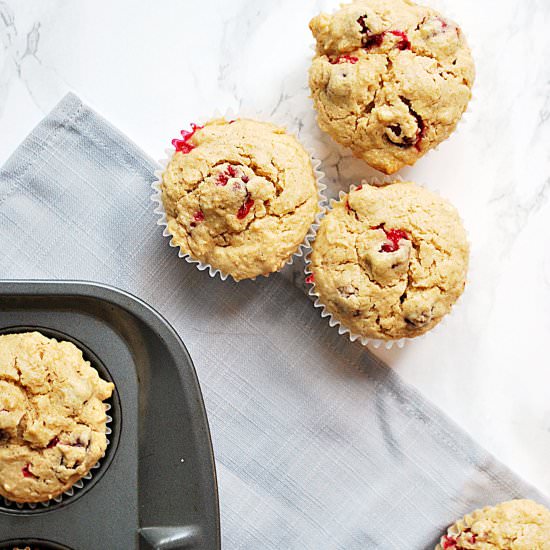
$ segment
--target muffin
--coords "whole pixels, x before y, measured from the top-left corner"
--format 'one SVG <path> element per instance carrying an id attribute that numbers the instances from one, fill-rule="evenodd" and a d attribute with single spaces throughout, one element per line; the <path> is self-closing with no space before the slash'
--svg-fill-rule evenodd
<path id="1" fill-rule="evenodd" d="M 476 511 L 460 520 L 449 528 L 447 533 L 436 547 L 436 550 L 494 550 L 550 550 L 550 511 L 545 507 L 530 500 L 513 500 Z"/>
<path id="2" fill-rule="evenodd" d="M 332 15 L 322 14 L 311 20 L 310 28 L 316 40 L 316 51 L 310 71 L 309 82 L 321 129 L 329 133 L 335 141 L 352 149 L 354 155 L 385 174 L 392 174 L 405 165 L 413 165 L 420 157 L 446 139 L 454 130 L 469 102 L 475 73 L 473 59 L 463 34 L 457 25 L 434 10 L 407 0 L 355 0 Z"/>
<path id="3" fill-rule="evenodd" d="M 172 236 L 172 243 L 180 247 L 182 254 L 209 265 L 238 280 L 269 274 L 278 270 L 299 250 L 318 212 L 318 190 L 310 156 L 298 141 L 283 129 L 272 124 L 248 119 L 229 121 L 218 119 L 209 122 L 203 127 L 195 126 L 193 132 L 183 132 L 183 139 L 174 141 L 176 151 L 162 175 L 161 190 L 163 204 L 167 219 L 167 230 Z"/>
<path id="4" fill-rule="evenodd" d="M 84 359 L 81 351 L 72 343 L 48 338 L 37 332 L 0 335 L 0 495 L 14 502 L 23 503 L 43 502 L 59 496 L 88 473 L 104 455 L 107 446 L 106 429 L 106 405 L 102 402 L 112 395 L 114 386 L 100 378 L 96 370 Z"/>
<path id="5" fill-rule="evenodd" d="M 353 190 L 335 203 L 321 222 L 309 257 L 311 274 L 307 282 L 314 282 L 314 292 L 329 313 L 353 334 L 370 339 L 392 340 L 416 337 L 430 330 L 446 315 L 463 292 L 468 265 L 469 249 L 466 234 L 458 214 L 454 207 L 437 195 L 413 183 L 399 182 L 380 187 L 365 184 Z"/>

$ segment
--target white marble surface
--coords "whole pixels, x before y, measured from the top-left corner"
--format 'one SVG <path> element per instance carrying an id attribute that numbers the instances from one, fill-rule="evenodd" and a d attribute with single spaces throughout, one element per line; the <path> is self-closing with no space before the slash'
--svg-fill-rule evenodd
<path id="1" fill-rule="evenodd" d="M 550 33 L 550 3 L 546 0 L 483 0 L 435 0 L 431 3 L 458 20 L 474 47 L 478 73 L 474 101 L 461 129 L 435 152 L 401 173 L 451 198 L 462 214 L 472 240 L 472 264 L 470 281 L 459 309 L 434 333 L 399 350 L 376 352 L 407 380 L 438 405 L 492 453 L 550 496 L 550 365 L 547 343 L 550 333 L 550 202 Z M 172 137 L 189 122 L 218 109 L 256 108 L 285 117 L 291 128 L 317 134 L 307 88 L 306 71 L 311 52 L 307 21 L 318 11 L 336 6 L 337 1 L 253 0 L 177 0 L 149 1 L 0 0 L 0 163 L 4 161 L 25 136 L 69 89 L 74 91 L 128 135 L 154 158 L 159 158 Z M 371 172 L 326 140 L 317 147 L 333 185 L 342 188 Z"/>

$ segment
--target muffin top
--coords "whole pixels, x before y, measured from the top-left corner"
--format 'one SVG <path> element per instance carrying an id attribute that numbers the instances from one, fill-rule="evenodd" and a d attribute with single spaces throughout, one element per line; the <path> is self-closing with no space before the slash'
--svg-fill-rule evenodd
<path id="1" fill-rule="evenodd" d="M 550 550 L 550 511 L 545 507 L 530 500 L 513 500 L 479 510 L 465 517 L 450 527 L 446 536 L 442 537 L 440 544 L 436 545 L 436 550 L 530 550 Z"/>
<path id="2" fill-rule="evenodd" d="M 429 330 L 437 324 L 463 292 L 468 264 L 469 248 L 465 231 L 455 208 L 437 195 L 413 183 L 402 182 L 379 187 L 368 185 L 360 186 L 337 202 L 323 219 L 312 247 L 311 267 L 315 284 L 314 291 L 331 314 L 352 332 L 364 337 L 389 340 L 417 336 Z"/>
<path id="3" fill-rule="evenodd" d="M 106 432 L 106 405 L 102 402 L 111 396 L 114 388 L 113 384 L 103 381 L 78 348 L 71 343 L 48 338 L 37 332 L 0 335 L 0 494 L 10 500 L 23 503 L 42 502 L 60 495 L 86 474 L 103 457 L 107 445 Z"/>
<path id="4" fill-rule="evenodd" d="M 297 139 L 275 125 L 248 119 L 229 121 L 220 119 L 211 121 L 175 142 L 176 151 L 163 174 L 161 187 L 163 204 L 167 215 L 169 233 L 182 252 L 231 276 L 236 280 L 252 278 L 279 270 L 297 250 L 308 232 L 318 210 L 317 186 L 310 157 Z"/>
<path id="5" fill-rule="evenodd" d="M 316 52 L 310 71 L 310 85 L 320 127 L 341 144 L 351 148 L 355 155 L 380 171 L 390 174 L 412 163 L 451 134 L 469 102 L 474 78 L 474 64 L 464 36 L 457 25 L 430 8 L 417 5 L 408 0 L 355 0 L 332 15 L 322 14 L 311 20 L 310 27 L 317 43 Z"/>

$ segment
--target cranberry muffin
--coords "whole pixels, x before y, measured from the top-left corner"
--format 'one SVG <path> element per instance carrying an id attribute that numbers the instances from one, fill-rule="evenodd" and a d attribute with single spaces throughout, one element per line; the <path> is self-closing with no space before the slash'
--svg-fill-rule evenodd
<path id="1" fill-rule="evenodd" d="M 413 183 L 399 182 L 380 187 L 369 185 L 360 186 L 336 202 L 321 221 L 309 258 L 311 275 L 307 282 L 314 282 L 314 292 L 329 313 L 353 334 L 370 339 L 393 340 L 416 337 L 428 331 L 440 322 L 463 292 L 468 266 L 469 249 L 466 233 L 456 209 L 437 195 Z"/>
<path id="2" fill-rule="evenodd" d="M 14 502 L 23 503 L 44 502 L 61 495 L 90 471 L 104 455 L 107 446 L 106 427 L 107 418 L 105 401 L 112 395 L 114 385 L 100 378 L 96 370 L 84 359 L 81 351 L 71 343 L 48 338 L 37 332 L 0 335 L 0 495 Z"/>
<path id="3" fill-rule="evenodd" d="M 316 42 L 316 52 L 310 71 L 309 82 L 321 129 L 329 133 L 335 141 L 352 149 L 354 155 L 386 174 L 392 174 L 404 166 L 413 164 L 428 151 L 449 137 L 466 109 L 470 99 L 475 70 L 471 53 L 460 27 L 431 8 L 417 5 L 408 0 L 357 0 L 331 15 L 322 14 L 311 20 L 310 27 Z"/>
<path id="4" fill-rule="evenodd" d="M 216 119 L 183 135 L 183 140 L 175 140 L 176 151 L 162 175 L 161 190 L 168 231 L 183 254 L 215 268 L 237 280 L 252 278 L 278 271 L 297 251 L 307 235 L 318 211 L 318 190 L 310 156 L 297 139 L 283 129 L 272 124 L 248 119 L 230 121 Z"/>
<path id="5" fill-rule="evenodd" d="M 449 527 L 448 531 L 437 546 L 435 550 L 550 550 L 550 511 L 545 507 L 530 500 L 513 500 L 473 512 Z"/>

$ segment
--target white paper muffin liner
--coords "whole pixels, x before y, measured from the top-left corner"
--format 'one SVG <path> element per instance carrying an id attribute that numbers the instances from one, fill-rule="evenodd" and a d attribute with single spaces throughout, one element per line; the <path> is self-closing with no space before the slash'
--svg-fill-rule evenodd
<path id="1" fill-rule="evenodd" d="M 154 172 L 156 179 L 151 186 L 154 191 L 150 200 L 156 204 L 154 211 L 158 216 L 157 224 L 163 227 L 163 236 L 170 239 L 169 246 L 178 249 L 178 256 L 187 262 L 194 265 L 201 271 L 207 271 L 212 279 L 218 275 L 223 282 L 230 276 L 234 280 L 231 275 L 209 264 L 193 258 L 190 254 L 184 253 L 174 239 L 168 228 L 168 222 L 162 199 L 162 193 L 161 188 L 163 173 L 176 151 L 168 147 L 165 151 L 167 157 L 158 161 L 163 168 Z M 279 272 L 285 265 L 292 265 L 295 258 L 302 257 L 309 247 L 318 227 L 319 221 L 326 207 L 326 198 L 324 194 L 326 186 L 323 182 L 325 175 L 320 169 L 321 161 L 316 158 L 312 144 L 307 136 L 298 138 L 294 133 L 287 130 L 288 135 L 293 135 L 309 154 L 317 187 L 318 207 L 318 212 L 303 241 L 285 264 L 279 268 Z M 237 112 L 228 109 L 225 113 L 215 112 L 209 116 L 199 116 L 197 124 L 202 125 L 210 120 L 223 118 L 227 120 L 232 120 L 245 118 L 252 119 L 262 122 L 268 122 L 286 129 L 287 125 L 279 116 L 266 116 L 260 112 L 241 110 Z M 273 273 L 263 274 L 265 278 Z M 242 280 L 255 280 L 257 277 Z"/>
<path id="2" fill-rule="evenodd" d="M 105 452 L 102 458 L 93 466 L 91 468 L 89 472 L 77 481 L 66 491 L 54 498 L 46 501 L 33 503 L 21 503 L 12 501 L 2 496 L 3 503 L 6 508 L 10 508 L 14 510 L 35 510 L 40 507 L 45 509 L 55 504 L 60 504 L 63 500 L 73 496 L 80 490 L 93 478 L 93 471 L 98 470 L 101 466 L 101 461 L 105 454 L 110 444 L 110 440 L 108 436 L 112 434 L 112 429 L 108 426 L 114 419 L 108 414 L 106 416 L 106 441 L 107 443 Z M 106 412 L 108 413 L 112 407 L 109 403 L 106 403 Z"/>
<path id="3" fill-rule="evenodd" d="M 319 295 L 315 290 L 315 284 L 314 280 L 308 278 L 315 275 L 310 267 L 312 249 L 310 245 L 305 254 L 305 283 L 309 286 L 308 295 L 312 298 L 314 307 L 320 309 L 321 318 L 328 318 L 329 327 L 337 327 L 339 335 L 347 335 L 351 342 L 359 341 L 364 346 L 369 346 L 375 349 L 381 348 L 389 350 L 395 347 L 399 349 L 403 348 L 405 344 L 411 341 L 417 341 L 424 338 L 428 335 L 440 330 L 452 315 L 463 302 L 463 292 L 452 306 L 451 310 L 430 330 L 422 334 L 411 338 L 389 339 L 380 339 L 367 337 L 353 332 L 348 328 L 337 318 L 333 315 L 323 303 Z M 367 180 L 361 180 L 360 185 L 382 186 L 393 183 L 405 181 L 401 176 L 387 176 L 382 178 L 371 178 Z M 351 185 L 348 191 L 341 190 L 337 199 L 330 199 L 328 208 L 324 212 L 322 217 L 332 210 L 335 204 L 340 201 L 347 195 L 355 190 L 359 186 Z M 469 260 L 468 265 L 467 280 L 471 272 Z M 315 237 L 319 226 L 319 225 L 318 223 L 315 231 Z M 467 231 L 466 232 L 469 247 L 470 243 Z M 461 222 L 464 227 L 464 223 L 461 217 Z"/>

